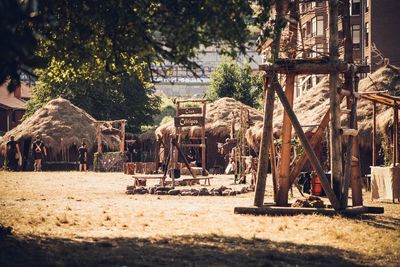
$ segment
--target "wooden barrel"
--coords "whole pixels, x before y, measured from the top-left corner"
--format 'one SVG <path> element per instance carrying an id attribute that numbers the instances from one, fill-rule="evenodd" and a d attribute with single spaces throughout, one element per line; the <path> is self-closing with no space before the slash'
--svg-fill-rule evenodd
<path id="1" fill-rule="evenodd" d="M 322 188 L 321 180 L 319 176 L 315 175 L 313 179 L 312 188 L 312 194 L 317 196 L 321 196 L 322 194 L 323 189 Z"/>
<path id="2" fill-rule="evenodd" d="M 125 163 L 124 166 L 124 173 L 127 174 L 131 174 L 129 175 L 135 174 L 135 164 L 133 163 Z"/>

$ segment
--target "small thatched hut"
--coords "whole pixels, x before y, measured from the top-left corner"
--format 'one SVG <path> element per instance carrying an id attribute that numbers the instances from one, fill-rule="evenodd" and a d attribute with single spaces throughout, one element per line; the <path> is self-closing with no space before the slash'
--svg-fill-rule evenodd
<path id="1" fill-rule="evenodd" d="M 41 135 L 48 152 L 47 161 L 56 161 L 73 162 L 77 161 L 77 149 L 83 140 L 85 142 L 89 151 L 93 151 L 96 144 L 96 129 L 94 125 L 95 119 L 83 110 L 74 105 L 67 100 L 60 97 L 49 102 L 24 121 L 18 126 L 5 134 L 4 138 L 0 142 L 0 154 L 5 155 L 5 145 L 11 135 L 15 136 L 15 140 L 19 143 L 24 159 L 30 158 L 30 146 L 36 135 Z M 103 136 L 104 145 L 113 149 L 118 147 L 119 139 L 114 136 Z"/>
<path id="2" fill-rule="evenodd" d="M 206 116 L 205 133 L 207 140 L 206 144 L 207 148 L 207 170 L 213 167 L 215 163 L 218 149 L 217 148 L 217 142 L 224 143 L 226 139 L 230 137 L 231 129 L 234 116 L 233 114 L 240 114 L 241 107 L 246 108 L 249 112 L 249 116 L 252 123 L 256 123 L 262 121 L 263 117 L 261 112 L 242 103 L 231 98 L 222 98 L 212 103 L 207 103 L 206 108 Z M 155 132 L 157 138 L 162 139 L 166 145 L 168 144 L 169 136 L 175 133 L 174 121 L 171 121 L 157 128 Z M 181 138 L 184 139 L 197 138 L 201 137 L 201 128 L 197 126 L 185 127 L 181 129 Z M 237 131 L 240 127 L 239 118 L 235 118 L 235 128 Z"/>
<path id="3" fill-rule="evenodd" d="M 329 108 L 329 82 L 327 77 L 321 80 L 316 86 L 304 92 L 302 96 L 294 100 L 294 110 L 305 132 L 311 132 L 315 130 Z M 379 69 L 359 82 L 359 92 L 388 90 L 390 94 L 396 95 L 400 95 L 400 70 L 394 67 L 389 65 Z M 358 127 L 360 131 L 359 136 L 360 148 L 366 153 L 362 153 L 363 157 L 368 157 L 361 160 L 368 168 L 371 160 L 371 147 L 372 117 L 373 107 L 372 102 L 361 98 L 358 102 L 357 111 Z M 388 126 L 392 124 L 393 118 L 393 111 L 386 106 L 378 105 L 377 113 L 378 112 L 377 120 L 383 137 L 387 135 Z M 255 147 L 259 147 L 262 131 L 262 121 L 249 129 L 246 135 L 250 144 Z M 279 134 L 279 129 L 281 129 L 283 110 L 279 102 L 275 107 L 274 112 L 274 125 L 275 133 Z M 347 115 L 342 115 L 342 125 L 346 125 Z M 345 101 L 343 101 L 342 108 L 345 108 Z"/>

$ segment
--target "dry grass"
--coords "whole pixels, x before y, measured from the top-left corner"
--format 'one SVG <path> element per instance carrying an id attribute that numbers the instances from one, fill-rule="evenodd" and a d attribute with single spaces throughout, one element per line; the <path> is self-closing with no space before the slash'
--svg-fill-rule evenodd
<path id="1" fill-rule="evenodd" d="M 61 266 L 90 265 L 94 266 L 171 265 L 233 265 L 237 266 L 250 265 L 352 265 L 356 264 L 369 265 L 396 266 L 400 259 L 400 204 L 382 204 L 387 211 L 384 215 L 361 216 L 353 219 L 315 215 L 282 216 L 278 217 L 233 215 L 234 206 L 249 206 L 253 201 L 254 193 L 230 197 L 190 197 L 123 194 L 126 186 L 132 184 L 132 180 L 127 176 L 117 173 L 79 173 L 75 172 L 23 173 L 0 172 L 0 225 L 13 227 L 13 235 L 0 238 L 0 266 Z M 212 180 L 213 185 L 231 183 L 225 175 Z"/>

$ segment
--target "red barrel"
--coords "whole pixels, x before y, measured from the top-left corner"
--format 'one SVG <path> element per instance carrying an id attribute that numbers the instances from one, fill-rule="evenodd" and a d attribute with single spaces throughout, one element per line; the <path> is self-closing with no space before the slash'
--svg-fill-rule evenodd
<path id="1" fill-rule="evenodd" d="M 317 196 L 321 196 L 322 194 L 322 192 L 323 188 L 322 190 L 321 180 L 319 176 L 315 175 L 313 179 L 312 188 L 312 194 Z"/>

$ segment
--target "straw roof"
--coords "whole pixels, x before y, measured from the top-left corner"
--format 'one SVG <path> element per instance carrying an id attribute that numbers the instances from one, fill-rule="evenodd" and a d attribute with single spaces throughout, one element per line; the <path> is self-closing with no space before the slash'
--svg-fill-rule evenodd
<path id="1" fill-rule="evenodd" d="M 246 108 L 249 112 L 250 118 L 252 122 L 257 122 L 262 121 L 263 117 L 261 112 L 242 103 L 232 98 L 224 97 L 212 103 L 207 103 L 206 106 L 206 125 L 205 123 L 206 136 L 214 136 L 222 138 L 226 138 L 230 134 L 232 121 L 233 121 L 233 116 L 232 111 L 236 114 L 240 114 L 241 107 Z M 157 137 L 167 136 L 175 133 L 174 121 L 171 121 L 157 128 L 155 132 Z M 201 127 L 197 126 L 191 127 L 183 127 L 181 132 L 184 137 L 188 136 L 193 137 L 201 137 Z M 239 129 L 240 125 L 239 118 L 237 116 L 235 124 L 235 130 Z"/>
<path id="2" fill-rule="evenodd" d="M 6 143 L 13 134 L 16 141 L 21 141 L 29 138 L 34 139 L 36 135 L 40 135 L 47 147 L 51 148 L 52 157 L 61 152 L 62 146 L 67 148 L 74 144 L 79 145 L 84 140 L 89 150 L 92 148 L 96 141 L 96 129 L 94 125 L 95 119 L 83 110 L 74 105 L 67 100 L 60 97 L 49 102 L 15 128 L 11 130 L 4 135 L 3 141 L 0 141 L 0 152 L 4 153 Z M 119 139 L 114 136 L 103 136 L 103 140 L 109 148 L 114 148 L 118 146 Z"/>
<path id="3" fill-rule="evenodd" d="M 294 104 L 294 110 L 305 132 L 316 130 L 317 126 L 329 108 L 329 81 L 328 77 L 324 77 L 316 86 L 304 92 L 302 96 L 295 99 Z M 398 69 L 389 65 L 381 68 L 360 81 L 359 88 L 359 92 L 372 91 L 388 90 L 391 94 L 400 95 L 400 78 Z M 361 147 L 370 148 L 371 145 L 372 115 L 373 106 L 371 102 L 364 99 L 359 99 L 357 107 L 358 128 L 360 129 L 359 138 Z M 382 131 L 387 128 L 388 123 L 392 121 L 393 112 L 385 106 L 378 105 L 377 116 L 378 125 Z M 262 133 L 262 121 L 248 130 L 246 134 L 248 141 L 254 148 L 258 148 Z M 274 132 L 279 135 L 279 130 L 282 126 L 283 109 L 279 101 L 276 101 L 274 112 Z M 342 125 L 346 125 L 347 115 L 342 115 Z M 342 108 L 345 108 L 345 101 L 343 101 Z"/>

